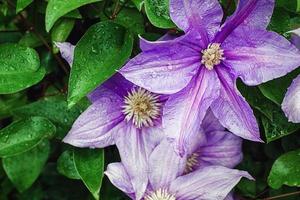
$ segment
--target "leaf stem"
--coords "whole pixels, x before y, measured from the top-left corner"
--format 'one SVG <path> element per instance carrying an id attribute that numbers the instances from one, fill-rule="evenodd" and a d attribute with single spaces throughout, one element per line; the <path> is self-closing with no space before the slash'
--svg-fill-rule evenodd
<path id="1" fill-rule="evenodd" d="M 300 196 L 300 191 L 295 192 L 289 193 L 288 193 L 276 196 L 265 198 L 261 200 L 270 200 L 279 199 L 285 197 L 291 196 L 299 194 Z"/>

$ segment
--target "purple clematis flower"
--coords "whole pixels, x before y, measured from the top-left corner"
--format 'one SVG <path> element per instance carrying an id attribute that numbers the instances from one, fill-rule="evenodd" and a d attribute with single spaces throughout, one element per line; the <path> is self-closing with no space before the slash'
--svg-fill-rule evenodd
<path id="1" fill-rule="evenodd" d="M 126 64 L 120 71 L 123 76 L 135 84 L 153 92 L 167 94 L 174 94 L 169 99 L 164 108 L 163 125 L 170 137 L 176 141 L 178 153 L 183 154 L 186 148 L 187 141 L 191 134 L 198 130 L 208 108 L 212 110 L 214 114 L 229 131 L 243 138 L 254 141 L 261 141 L 258 126 L 252 110 L 236 87 L 236 79 L 241 78 L 246 85 L 257 85 L 284 75 L 291 71 L 300 65 L 300 51 L 283 37 L 275 33 L 266 30 L 272 14 L 275 0 L 240 0 L 237 9 L 233 15 L 221 26 L 223 15 L 222 9 L 217 0 L 170 0 L 170 14 L 174 23 L 186 33 L 182 36 L 171 40 L 153 42 L 141 41 L 142 52 Z"/>
<path id="2" fill-rule="evenodd" d="M 233 168 L 242 161 L 242 139 L 227 131 L 225 129 L 214 116 L 212 112 L 208 111 L 202 123 L 201 129 L 189 138 L 186 155 L 184 157 L 186 160 L 186 164 L 185 173 L 194 171 L 203 167 L 211 165 L 219 165 L 224 166 L 229 168 Z"/>
<path id="3" fill-rule="evenodd" d="M 132 180 L 127 171 L 132 171 L 130 168 L 135 167 L 136 163 L 129 165 L 129 169 L 122 164 L 124 163 L 115 163 L 109 164 L 105 173 L 113 184 L 133 199 L 137 200 L 141 199 L 146 200 L 190 200 L 194 199 L 205 200 L 213 200 L 232 199 L 232 194 L 229 193 L 242 177 L 254 180 L 247 172 L 232 169 L 219 165 L 213 165 L 214 161 L 209 165 L 203 162 L 203 166 L 191 169 L 191 164 L 195 164 L 197 162 L 189 160 L 185 157 L 181 157 L 173 151 L 172 145 L 165 139 L 157 146 L 153 150 L 149 155 L 147 165 L 147 172 L 148 181 L 147 188 L 143 191 L 138 192 L 142 195 L 137 196 L 132 184 Z M 214 151 L 210 148 L 202 147 L 205 155 L 208 149 L 212 150 L 211 155 L 212 158 L 223 153 Z M 216 142 L 216 149 L 223 145 L 223 150 L 226 149 L 226 145 L 224 144 Z M 202 157 L 207 159 L 208 155 Z M 223 154 L 227 154 L 225 150 Z M 234 158 L 232 162 L 236 162 Z"/>
<path id="4" fill-rule="evenodd" d="M 230 133 L 227 133 L 210 111 L 203 120 L 202 128 L 195 137 L 190 140 L 188 153 L 181 157 L 173 151 L 172 145 L 169 141 L 165 139 L 157 145 L 157 143 L 153 144 L 153 140 L 149 140 L 145 141 L 144 145 L 136 145 L 136 141 L 126 140 L 127 147 L 138 147 L 136 148 L 130 148 L 132 152 L 140 153 L 138 152 L 152 152 L 144 155 L 148 156 L 146 159 L 146 174 L 135 175 L 144 177 L 148 181 L 147 188 L 141 188 L 142 190 L 134 190 L 132 184 L 132 176 L 128 175 L 128 171 L 134 171 L 130 168 L 134 169 L 137 164 L 133 159 L 127 168 L 123 163 L 114 163 L 109 165 L 107 169 L 106 174 L 114 185 L 126 193 L 133 199 L 154 200 L 161 199 L 165 200 L 184 199 L 184 200 L 191 199 L 224 199 L 226 196 L 226 200 L 233 199 L 232 194 L 228 194 L 236 183 L 243 177 L 252 178 L 245 172 L 228 169 L 235 166 L 241 161 L 242 157 L 241 147 L 242 139 Z M 179 185 L 181 189 L 177 190 Z M 130 159 L 129 155 L 126 159 Z"/>
<path id="5" fill-rule="evenodd" d="M 152 150 L 164 137 L 161 125 L 162 108 L 168 96 L 156 94 L 134 85 L 125 79 L 124 77 L 117 73 L 87 96 L 92 103 L 77 119 L 68 134 L 62 141 L 77 147 L 102 148 L 116 144 L 119 150 L 121 159 L 124 166 L 128 168 L 127 172 L 132 181 L 132 186 L 137 196 L 141 195 L 138 191 L 144 191 L 147 185 L 146 168 L 147 159 Z M 73 63 L 73 53 L 74 49 L 70 44 L 62 43 L 59 47 L 63 55 L 69 63 Z M 135 163 L 134 167 L 131 163 Z"/>
<path id="6" fill-rule="evenodd" d="M 296 78 L 295 78 L 293 82 L 290 87 L 289 87 L 282 104 L 282 108 L 289 120 L 290 121 L 296 123 L 300 123 L 300 75 Z M 299 50 L 300 48 L 300 28 L 292 31 L 291 30 L 292 36 L 291 41 Z"/>

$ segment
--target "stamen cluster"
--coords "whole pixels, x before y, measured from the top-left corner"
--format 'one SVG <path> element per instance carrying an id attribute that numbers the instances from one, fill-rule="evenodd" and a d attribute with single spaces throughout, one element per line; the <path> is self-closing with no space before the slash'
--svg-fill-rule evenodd
<path id="1" fill-rule="evenodd" d="M 154 192 L 149 195 L 148 195 L 143 199 L 146 200 L 176 200 L 176 197 L 174 195 L 167 193 L 169 192 L 165 189 L 158 189 L 158 190 Z"/>
<path id="2" fill-rule="evenodd" d="M 221 44 L 217 43 L 213 43 L 208 45 L 207 49 L 206 49 L 201 52 L 202 54 L 202 58 L 201 63 L 205 65 L 205 66 L 208 70 L 212 70 L 214 67 L 215 66 L 220 64 L 221 62 L 221 61 L 225 59 L 223 56 L 224 54 L 224 50 L 220 48 Z"/>
<path id="3" fill-rule="evenodd" d="M 198 159 L 199 155 L 198 153 L 195 153 L 191 154 L 188 158 L 186 163 L 186 167 L 184 172 L 187 173 L 189 173 L 195 170 L 195 168 L 198 164 Z"/>
<path id="4" fill-rule="evenodd" d="M 124 99 L 123 112 L 126 116 L 126 120 L 128 121 L 132 120 L 133 123 L 137 128 L 153 126 L 154 124 L 154 120 L 158 118 L 159 117 L 161 104 L 159 101 L 159 95 L 154 94 L 144 89 L 140 88 L 136 89 L 135 87 Z"/>

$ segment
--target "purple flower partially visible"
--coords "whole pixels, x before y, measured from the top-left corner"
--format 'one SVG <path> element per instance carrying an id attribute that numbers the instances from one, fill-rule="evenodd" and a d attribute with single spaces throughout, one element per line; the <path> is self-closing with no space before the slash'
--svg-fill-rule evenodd
<path id="1" fill-rule="evenodd" d="M 225 127 L 231 132 L 245 139 L 256 141 L 261 141 L 257 122 L 252 110 L 236 87 L 236 79 L 240 78 L 248 85 L 257 85 L 284 75 L 291 71 L 300 65 L 300 51 L 283 37 L 275 33 L 266 30 L 272 14 L 275 0 L 240 0 L 236 12 L 221 25 L 223 14 L 222 8 L 217 0 L 170 0 L 170 12 L 172 20 L 186 33 L 182 36 L 171 40 L 153 42 L 141 41 L 141 48 L 143 52 L 127 63 L 120 71 L 123 76 L 135 84 L 153 92 L 167 94 L 173 94 L 166 103 L 164 110 L 163 125 L 170 137 L 176 141 L 177 149 L 181 155 L 185 152 L 188 138 L 198 130 L 207 110 L 210 108 L 221 123 Z"/>
<path id="2" fill-rule="evenodd" d="M 123 165 L 127 168 L 128 175 L 132 181 L 131 183 L 137 197 L 141 196 L 145 190 L 147 185 L 147 159 L 152 150 L 164 137 L 161 125 L 162 108 L 168 96 L 155 94 L 134 85 L 125 79 L 124 77 L 117 73 L 87 96 L 92 103 L 77 119 L 68 134 L 62 141 L 77 147 L 102 148 L 115 144 L 117 145 Z M 60 47 L 67 47 L 60 50 L 64 51 L 62 55 L 67 55 L 69 64 L 73 62 L 73 52 L 74 48 L 69 48 L 69 45 L 60 44 Z"/>
<path id="3" fill-rule="evenodd" d="M 147 161 L 147 175 L 148 182 L 146 190 L 140 191 L 138 197 L 133 189 L 131 176 L 126 171 L 133 171 L 131 168 L 135 169 L 137 164 L 133 162 L 132 164 L 125 167 L 123 163 L 113 163 L 109 165 L 105 173 L 114 185 L 124 192 L 133 199 L 153 200 L 154 199 L 175 200 L 185 199 L 222 200 L 227 196 L 226 200 L 232 199 L 232 195 L 228 194 L 237 182 L 243 177 L 252 178 L 248 173 L 241 171 L 229 169 L 235 166 L 241 161 L 242 157 L 241 147 L 242 139 L 224 130 L 224 129 L 213 115 L 212 112 L 208 112 L 203 122 L 202 126 L 197 135 L 189 141 L 189 148 L 186 154 L 182 157 L 175 153 L 170 142 L 166 139 L 162 140 L 148 155 Z M 135 146 L 135 141 L 127 140 L 128 146 Z M 145 141 L 145 144 L 152 143 L 152 141 Z M 135 176 L 139 176 L 138 171 Z M 139 175 L 144 177 L 144 174 Z"/>
<path id="4" fill-rule="evenodd" d="M 147 172 L 148 182 L 146 190 L 139 193 L 143 195 L 137 197 L 132 185 L 132 180 L 127 171 L 132 171 L 131 168 L 135 168 L 135 163 L 126 167 L 121 163 L 115 163 L 109 164 L 105 173 L 113 184 L 134 200 L 154 200 L 158 199 L 169 200 L 191 200 L 195 199 L 204 200 L 213 200 L 232 199 L 230 192 L 242 177 L 253 179 L 247 172 L 231 169 L 226 167 L 232 167 L 240 162 L 241 158 L 241 139 L 222 130 L 217 122 L 211 116 L 207 116 L 205 122 L 204 132 L 194 139 L 195 148 L 191 148 L 191 151 L 186 155 L 182 157 L 175 153 L 169 141 L 165 139 L 158 145 L 157 145 L 149 155 L 147 166 Z"/>
<path id="5" fill-rule="evenodd" d="M 290 87 L 289 87 L 282 104 L 282 108 L 289 120 L 290 121 L 294 123 L 300 123 L 300 75 L 295 79 L 294 78 L 293 82 Z M 291 40 L 294 45 L 299 49 L 300 49 L 300 28 L 289 32 L 293 33 L 292 34 Z"/>

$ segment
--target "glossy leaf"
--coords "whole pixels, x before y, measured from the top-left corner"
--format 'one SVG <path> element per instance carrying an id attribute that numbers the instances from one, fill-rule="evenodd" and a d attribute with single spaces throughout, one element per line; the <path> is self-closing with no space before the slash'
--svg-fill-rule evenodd
<path id="1" fill-rule="evenodd" d="M 72 109 L 68 109 L 67 104 L 67 103 L 64 98 L 60 96 L 61 97 L 54 97 L 29 104 L 26 105 L 13 110 L 14 115 L 25 118 L 26 117 L 35 116 L 39 116 L 44 117 L 48 119 L 53 123 L 55 124 L 57 128 L 57 132 L 58 136 L 62 139 L 67 132 L 68 131 L 75 120 L 83 110 L 85 108 L 82 108 L 78 105 L 73 107 Z"/>
<path id="2" fill-rule="evenodd" d="M 109 21 L 105 21 L 96 24 L 91 27 L 81 39 L 76 46 L 74 56 L 74 62 L 72 68 L 69 82 L 68 105 L 72 106 L 103 82 L 112 76 L 127 60 L 131 54 L 133 43 L 133 36 L 123 27 Z"/>
<path id="3" fill-rule="evenodd" d="M 293 133 L 300 129 L 300 125 L 296 124 L 290 123 L 281 109 L 281 107 L 268 100 L 261 92 L 257 87 L 248 87 L 242 84 L 239 84 L 239 88 L 242 93 L 250 105 L 255 108 L 262 113 L 261 117 L 265 135 L 267 142 L 271 142 L 288 135 Z"/>
<path id="4" fill-rule="evenodd" d="M 13 156 L 17 154 L 25 152 L 35 147 L 40 143 L 46 138 L 49 138 L 53 136 L 55 132 L 55 126 L 48 120 L 44 118 L 40 117 L 33 117 L 21 120 L 13 123 L 8 126 L 0 131 L 0 157 L 6 157 Z"/>
<path id="5" fill-rule="evenodd" d="M 74 151 L 72 150 L 68 150 L 63 152 L 57 161 L 57 169 L 59 173 L 71 179 L 79 179 L 81 178 L 77 171 L 74 160 Z"/>
<path id="6" fill-rule="evenodd" d="M 132 1 L 135 5 L 140 12 L 144 3 L 144 0 L 132 0 Z"/>
<path id="7" fill-rule="evenodd" d="M 300 185 L 300 167 L 299 169 L 300 163 L 300 150 L 296 150 L 298 151 L 292 151 L 285 154 L 281 156 L 277 159 L 273 165 L 270 173 L 268 178 L 268 182 L 271 187 L 275 189 L 279 189 L 282 185 L 295 186 L 299 187 Z"/>
<path id="8" fill-rule="evenodd" d="M 259 86 L 259 88 L 263 95 L 275 103 L 280 107 L 282 102 L 288 87 L 290 86 L 294 78 L 300 73 L 300 69 L 299 69 L 297 70 L 296 70 L 283 77 L 270 81 Z"/>
<path id="9" fill-rule="evenodd" d="M 45 69 L 40 66 L 40 61 L 37 52 L 33 49 L 27 47 L 23 47 L 15 44 L 1 44 L 0 47 L 0 94 L 14 93 L 29 87 L 37 83 L 44 77 L 45 73 Z"/>
<path id="10" fill-rule="evenodd" d="M 74 1 L 56 0 L 49 0 L 46 11 L 46 17 L 45 19 L 46 29 L 48 33 L 52 27 L 57 20 L 61 17 L 65 15 L 73 10 L 78 8 L 84 5 L 92 3 L 102 1 L 100 0 L 78 0 Z"/>
<path id="11" fill-rule="evenodd" d="M 74 153 L 74 160 L 76 168 L 77 171 L 81 179 L 96 200 L 100 199 L 99 198 L 99 194 L 102 182 L 104 169 L 104 151 L 101 149 L 76 149 Z"/>
<path id="12" fill-rule="evenodd" d="M 125 27 L 131 31 L 136 34 L 144 34 L 145 30 L 144 23 L 144 19 L 142 14 L 135 9 L 129 8 L 123 8 L 113 20 L 113 22 L 114 22 L 121 25 Z M 107 20 L 111 20 L 112 19 L 108 19 L 104 14 L 102 17 L 102 18 Z"/>
<path id="13" fill-rule="evenodd" d="M 17 0 L 16 10 L 16 14 L 17 13 L 23 10 L 24 9 L 34 1 L 32 0 Z"/>
<path id="14" fill-rule="evenodd" d="M 169 13 L 169 0 L 145 0 L 145 7 L 146 13 L 151 23 L 155 26 L 161 28 L 171 28 L 175 27 L 174 23 L 171 20 Z"/>
<path id="15" fill-rule="evenodd" d="M 39 145 L 32 149 L 26 152 L 11 157 L 3 158 L 3 167 L 7 175 L 11 181 L 16 187 L 20 192 L 22 192 L 29 188 L 35 181 L 38 177 L 42 170 L 48 158 L 50 151 L 50 145 L 48 141 L 44 139 Z"/>

